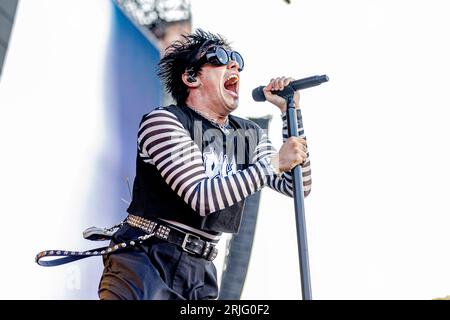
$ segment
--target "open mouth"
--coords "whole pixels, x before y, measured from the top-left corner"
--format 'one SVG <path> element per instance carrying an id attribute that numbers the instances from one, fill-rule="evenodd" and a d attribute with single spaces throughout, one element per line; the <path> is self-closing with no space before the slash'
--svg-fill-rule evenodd
<path id="1" fill-rule="evenodd" d="M 238 93 L 237 89 L 239 80 L 239 76 L 237 74 L 233 74 L 229 76 L 228 77 L 224 83 L 224 87 L 229 93 L 235 97 L 238 97 Z"/>

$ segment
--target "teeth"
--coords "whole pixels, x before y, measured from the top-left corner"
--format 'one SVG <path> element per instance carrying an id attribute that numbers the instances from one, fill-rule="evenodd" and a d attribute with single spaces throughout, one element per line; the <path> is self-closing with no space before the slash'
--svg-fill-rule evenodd
<path id="1" fill-rule="evenodd" d="M 232 85 L 233 84 L 237 83 L 239 81 L 239 77 L 235 74 L 230 75 L 226 80 L 226 83 L 228 83 Z"/>

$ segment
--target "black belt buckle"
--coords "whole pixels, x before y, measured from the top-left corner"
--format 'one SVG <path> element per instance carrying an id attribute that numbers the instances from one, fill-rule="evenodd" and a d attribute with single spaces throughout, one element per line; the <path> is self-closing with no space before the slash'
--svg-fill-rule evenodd
<path id="1" fill-rule="evenodd" d="M 184 237 L 183 242 L 181 246 L 183 250 L 189 253 L 195 254 L 198 255 L 199 253 L 188 248 L 186 248 L 186 246 L 187 244 L 193 242 L 188 238 L 191 237 L 192 237 L 196 239 L 201 240 L 201 238 L 195 235 L 190 233 L 186 233 Z"/>
<path id="2" fill-rule="evenodd" d="M 203 258 L 209 261 L 213 261 L 216 257 L 218 253 L 218 251 L 216 247 L 212 244 L 208 242 L 203 240 L 199 237 L 193 234 L 187 233 L 186 233 L 181 246 L 183 250 L 189 253 L 194 254 Z M 185 247 L 188 243 L 192 242 L 189 238 L 190 236 L 201 241 L 203 244 L 200 249 L 199 252 L 194 251 Z"/>
<path id="3" fill-rule="evenodd" d="M 211 243 L 203 240 L 199 237 L 195 235 L 188 233 L 186 233 L 183 242 L 181 246 L 182 247 L 184 251 L 194 254 L 203 258 L 209 261 L 213 261 L 216 257 L 218 253 L 218 251 L 216 247 Z M 190 249 L 186 248 L 186 245 L 192 241 L 189 240 L 189 236 L 191 236 L 199 240 L 203 243 L 199 252 L 194 251 Z"/>

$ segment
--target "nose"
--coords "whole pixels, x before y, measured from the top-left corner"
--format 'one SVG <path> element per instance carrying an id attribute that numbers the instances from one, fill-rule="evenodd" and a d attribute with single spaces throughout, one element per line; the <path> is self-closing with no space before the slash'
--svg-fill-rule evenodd
<path id="1" fill-rule="evenodd" d="M 235 60 L 230 59 L 227 66 L 228 69 L 234 70 L 238 71 L 239 67 L 240 67 L 238 63 L 239 62 L 233 61 Z"/>

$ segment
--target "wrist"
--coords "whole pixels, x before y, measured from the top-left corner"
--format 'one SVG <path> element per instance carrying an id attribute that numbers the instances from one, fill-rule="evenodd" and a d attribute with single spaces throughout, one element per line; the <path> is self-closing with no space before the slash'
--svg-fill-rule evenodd
<path id="1" fill-rule="evenodd" d="M 280 169 L 279 161 L 279 157 L 278 153 L 272 155 L 267 158 L 269 166 L 270 166 L 275 175 L 280 176 L 282 175 L 282 171 Z"/>

